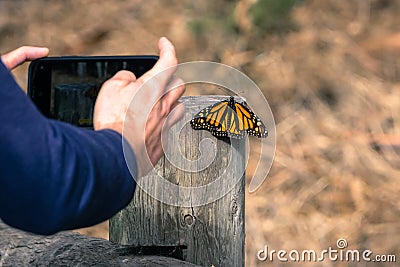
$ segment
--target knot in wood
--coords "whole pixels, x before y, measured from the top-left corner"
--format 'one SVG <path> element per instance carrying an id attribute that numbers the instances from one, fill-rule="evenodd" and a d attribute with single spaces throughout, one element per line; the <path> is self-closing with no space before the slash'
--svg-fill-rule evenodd
<path id="1" fill-rule="evenodd" d="M 193 215 L 189 214 L 186 214 L 184 217 L 184 222 L 189 226 L 193 224 L 195 219 L 194 219 Z"/>

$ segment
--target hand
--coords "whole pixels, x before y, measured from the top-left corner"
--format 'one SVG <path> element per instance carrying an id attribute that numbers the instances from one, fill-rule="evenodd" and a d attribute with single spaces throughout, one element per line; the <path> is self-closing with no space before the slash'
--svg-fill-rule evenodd
<path id="1" fill-rule="evenodd" d="M 23 46 L 1 56 L 2 61 L 9 70 L 12 70 L 25 62 L 33 60 L 40 58 L 45 57 L 49 54 L 49 49 L 44 47 Z"/>
<path id="2" fill-rule="evenodd" d="M 106 129 L 112 129 L 122 134 L 131 146 L 136 156 L 138 168 L 138 178 L 142 177 L 150 171 L 163 154 L 163 150 L 169 129 L 184 116 L 184 105 L 177 102 L 184 92 L 185 88 L 182 81 L 173 77 L 177 62 L 174 46 L 165 38 L 160 38 L 158 45 L 160 52 L 160 58 L 154 67 L 138 79 L 132 72 L 126 71 L 121 71 L 116 74 L 103 85 L 97 98 L 94 111 L 94 126 L 95 130 Z"/>

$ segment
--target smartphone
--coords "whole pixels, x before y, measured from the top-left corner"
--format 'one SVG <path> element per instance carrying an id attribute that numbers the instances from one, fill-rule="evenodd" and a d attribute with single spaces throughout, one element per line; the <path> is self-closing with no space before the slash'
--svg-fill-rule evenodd
<path id="1" fill-rule="evenodd" d="M 67 56 L 65 57 L 48 57 L 35 60 L 30 63 L 28 75 L 28 95 L 39 109 L 46 117 L 66 122 L 78 126 L 88 128 L 93 128 L 93 111 L 96 98 L 103 83 L 117 72 L 121 70 L 127 70 L 133 72 L 137 78 L 152 68 L 158 59 L 158 56 L 93 56 L 85 57 Z"/>

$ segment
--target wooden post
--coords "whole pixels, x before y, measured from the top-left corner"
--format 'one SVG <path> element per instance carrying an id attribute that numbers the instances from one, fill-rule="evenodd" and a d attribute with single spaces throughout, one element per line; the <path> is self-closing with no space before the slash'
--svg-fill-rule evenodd
<path id="1" fill-rule="evenodd" d="M 244 215 L 245 157 L 245 140 L 227 139 L 223 140 L 215 138 L 207 131 L 196 131 L 191 128 L 189 121 L 199 110 L 218 101 L 228 98 L 219 96 L 182 97 L 187 112 L 182 122 L 171 130 L 166 156 L 155 166 L 155 171 L 140 180 L 133 200 L 129 205 L 110 220 L 110 240 L 125 245 L 132 245 L 146 249 L 154 249 L 155 254 L 161 250 L 169 250 L 170 254 L 183 260 L 204 266 L 244 266 L 244 251 L 245 229 Z M 156 179 L 157 173 L 172 184 L 178 186 L 172 188 L 161 185 Z M 159 196 L 173 205 L 165 204 L 151 196 Z M 196 172 L 188 170 L 194 166 L 205 169 Z M 212 200 L 224 191 L 228 192 L 216 201 Z M 204 190 L 197 190 L 209 184 L 214 185 Z M 188 189 L 183 187 L 192 187 Z"/>

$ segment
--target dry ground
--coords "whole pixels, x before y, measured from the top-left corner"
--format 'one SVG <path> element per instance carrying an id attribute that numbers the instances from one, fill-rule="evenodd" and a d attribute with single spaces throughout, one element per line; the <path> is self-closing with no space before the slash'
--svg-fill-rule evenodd
<path id="1" fill-rule="evenodd" d="M 400 186 L 398 180 L 400 176 L 400 24 L 398 18 L 400 3 L 395 0 L 343 1 L 323 0 L 307 0 L 291 11 L 290 17 L 296 26 L 292 29 L 279 31 L 274 33 L 262 31 L 254 26 L 247 11 L 253 1 L 161 1 L 101 1 L 88 0 L 66 1 L 0 1 L 0 51 L 6 51 L 23 44 L 50 46 L 52 55 L 125 54 L 155 54 L 158 36 L 167 36 L 175 43 L 180 61 L 213 60 L 233 66 L 245 72 L 260 86 L 270 104 L 277 124 L 277 148 L 275 160 L 268 179 L 259 190 L 246 196 L 246 266 L 268 265 L 257 261 L 256 252 L 267 244 L 271 249 L 314 249 L 318 251 L 336 246 L 337 238 L 345 238 L 351 249 L 370 249 L 376 254 L 395 254 L 400 262 Z M 107 224 L 81 230 L 91 235 L 107 237 Z M 23 88 L 26 83 L 26 66 L 14 72 Z M 315 266 L 347 266 L 347 263 L 325 261 Z M 292 265 L 275 261 L 268 266 Z M 249 178 L 254 165 L 250 163 Z M 226 19 L 227 12 L 232 15 Z"/>

